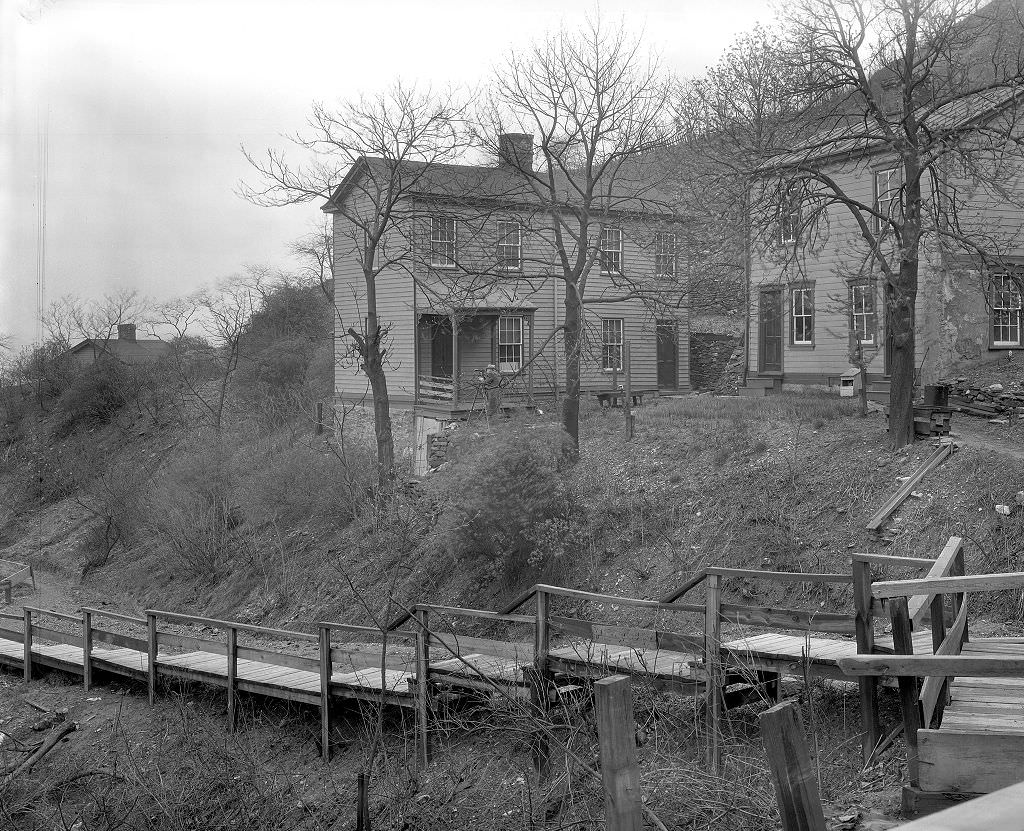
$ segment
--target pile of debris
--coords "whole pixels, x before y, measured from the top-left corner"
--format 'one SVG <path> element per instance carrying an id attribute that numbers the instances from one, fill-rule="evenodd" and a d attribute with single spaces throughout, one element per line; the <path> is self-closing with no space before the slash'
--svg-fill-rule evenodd
<path id="1" fill-rule="evenodd" d="M 1024 384 L 1018 381 L 981 385 L 964 376 L 953 379 L 942 380 L 940 384 L 949 388 L 948 403 L 951 408 L 959 412 L 989 419 L 994 419 L 1015 415 L 1024 418 Z"/>

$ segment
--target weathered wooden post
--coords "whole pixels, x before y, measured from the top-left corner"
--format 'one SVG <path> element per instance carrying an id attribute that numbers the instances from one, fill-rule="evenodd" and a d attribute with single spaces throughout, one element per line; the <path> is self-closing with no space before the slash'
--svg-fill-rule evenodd
<path id="1" fill-rule="evenodd" d="M 8 580 L 4 580 L 0 585 L 3 589 L 4 595 L 4 602 L 6 606 L 10 606 L 12 601 L 12 583 Z"/>
<path id="2" fill-rule="evenodd" d="M 722 694 L 724 683 L 720 650 L 721 638 L 721 575 L 709 574 L 706 579 L 705 634 L 704 652 L 706 673 L 709 743 L 709 764 L 713 771 L 718 773 L 721 767 L 720 738 L 720 724 L 722 705 Z"/>
<path id="3" fill-rule="evenodd" d="M 635 726 L 630 678 L 623 675 L 615 675 L 600 680 L 594 683 L 600 751 L 600 764 L 605 800 L 605 827 L 610 831 L 639 831 L 642 827 L 642 805 L 635 739 Z"/>
<path id="4" fill-rule="evenodd" d="M 628 340 L 624 340 L 622 347 L 622 357 L 625 375 L 625 390 L 624 411 L 626 426 L 626 440 L 631 441 L 633 437 L 634 425 L 634 416 L 632 410 L 632 395 L 630 361 L 630 344 Z"/>
<path id="5" fill-rule="evenodd" d="M 82 614 L 83 636 L 83 685 L 85 691 L 90 691 L 92 682 L 92 661 L 91 657 L 92 647 L 92 612 L 83 610 Z"/>
<path id="6" fill-rule="evenodd" d="M 237 628 L 231 625 L 228 629 L 227 638 L 227 676 L 226 680 L 227 690 L 227 704 L 228 726 L 230 732 L 234 732 L 237 725 Z"/>
<path id="7" fill-rule="evenodd" d="M 324 431 L 323 412 L 323 402 L 317 402 L 316 409 L 316 414 L 315 435 L 322 435 Z"/>
<path id="8" fill-rule="evenodd" d="M 319 630 L 320 685 L 321 735 L 321 755 L 324 762 L 330 762 L 331 754 L 330 745 L 331 717 L 330 683 L 333 666 L 331 652 L 331 630 L 329 626 L 321 624 Z"/>
<path id="9" fill-rule="evenodd" d="M 855 629 L 858 654 L 872 654 L 874 647 L 874 638 L 870 562 L 859 561 L 855 556 L 852 564 L 855 616 Z M 862 676 L 858 678 L 860 712 L 862 724 L 862 757 L 865 764 L 869 761 L 881 737 L 878 709 L 877 690 L 877 678 L 873 676 Z"/>
<path id="10" fill-rule="evenodd" d="M 32 656 L 31 652 L 32 640 L 32 610 L 26 606 L 23 610 L 23 677 L 26 682 L 31 681 L 32 677 Z"/>
<path id="11" fill-rule="evenodd" d="M 368 794 L 368 790 L 366 782 L 366 775 L 364 771 L 360 771 L 357 775 L 357 806 L 356 831 L 371 831 L 369 813 Z"/>
<path id="12" fill-rule="evenodd" d="M 549 661 L 550 638 L 549 619 L 549 596 L 544 590 L 537 590 L 536 595 L 537 609 L 535 627 L 533 682 L 530 686 L 531 696 L 535 717 L 542 721 L 546 720 L 549 707 L 549 678 L 550 674 Z M 532 751 L 533 762 L 535 770 L 542 779 L 547 775 L 550 756 L 550 749 L 547 735 L 544 729 L 539 726 L 534 731 Z"/>
<path id="13" fill-rule="evenodd" d="M 150 706 L 155 705 L 157 682 L 157 670 L 158 636 L 156 615 L 150 611 L 146 611 L 147 621 L 148 665 L 148 695 Z"/>
<path id="14" fill-rule="evenodd" d="M 417 625 L 416 634 L 416 715 L 418 746 L 418 762 L 422 769 L 430 765 L 431 757 L 430 732 L 430 700 L 429 691 L 430 645 L 429 610 L 416 607 L 413 614 Z"/>
<path id="15" fill-rule="evenodd" d="M 906 747 L 908 780 L 911 787 L 916 788 L 919 784 L 919 765 L 918 732 L 922 724 L 922 712 L 919 697 L 918 678 L 911 676 L 898 676 L 898 684 L 904 724 L 904 740 Z M 887 599 L 892 623 L 892 634 L 895 654 L 913 655 L 913 644 L 907 597 L 896 597 Z"/>
<path id="16" fill-rule="evenodd" d="M 783 702 L 763 712 L 759 718 L 762 736 L 776 793 L 783 831 L 825 831 L 825 824 L 817 781 L 805 740 L 799 710 L 793 702 Z"/>

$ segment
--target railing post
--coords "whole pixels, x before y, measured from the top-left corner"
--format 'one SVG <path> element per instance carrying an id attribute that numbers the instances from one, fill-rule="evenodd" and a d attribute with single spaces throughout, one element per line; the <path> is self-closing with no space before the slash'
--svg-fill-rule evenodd
<path id="1" fill-rule="evenodd" d="M 706 580 L 705 633 L 704 651 L 707 691 L 706 697 L 708 712 L 709 735 L 708 762 L 714 773 L 720 772 L 721 758 L 719 741 L 721 712 L 722 708 L 723 676 L 720 650 L 721 638 L 721 576 L 716 574 L 708 574 Z"/>
<path id="2" fill-rule="evenodd" d="M 418 765 L 425 769 L 431 762 L 430 709 L 430 645 L 429 610 L 417 608 L 413 611 L 416 624 L 416 652 L 415 659 L 416 697 L 415 701 L 418 753 Z"/>
<path id="3" fill-rule="evenodd" d="M 83 685 L 85 691 L 90 691 L 92 683 L 92 662 L 91 658 L 92 646 L 92 613 L 88 611 L 82 611 L 83 638 Z"/>
<path id="4" fill-rule="evenodd" d="M 158 636 L 156 615 L 152 612 L 146 611 L 147 621 L 148 665 L 148 695 L 150 706 L 155 705 L 157 684 L 157 670 Z"/>
<path id="5" fill-rule="evenodd" d="M 12 583 L 8 580 L 0 584 L 3 588 L 4 594 L 4 601 L 6 606 L 10 606 L 12 601 Z"/>
<path id="6" fill-rule="evenodd" d="M 874 637 L 871 586 L 872 580 L 870 563 L 855 560 L 853 562 L 853 588 L 855 612 L 855 629 L 858 654 L 871 654 L 874 650 Z M 878 682 L 875 676 L 863 676 L 858 679 L 860 712 L 862 724 L 862 758 L 866 765 L 881 737 L 877 696 Z"/>
<path id="7" fill-rule="evenodd" d="M 966 576 L 965 563 L 963 547 L 961 546 L 954 558 L 953 564 L 950 569 L 950 576 Z M 952 610 L 954 621 L 958 615 L 965 601 L 965 596 L 963 592 L 953 593 L 952 600 Z M 969 642 L 968 621 L 965 620 L 962 642 Z"/>
<path id="8" fill-rule="evenodd" d="M 25 681 L 28 682 L 32 680 L 32 656 L 31 652 L 32 640 L 32 611 L 27 607 L 23 609 L 23 630 L 24 634 L 23 643 L 23 676 Z"/>
<path id="9" fill-rule="evenodd" d="M 762 736 L 776 793 L 783 831 L 825 831 L 825 823 L 815 771 L 808 751 L 799 710 L 793 702 L 784 702 L 764 711 L 759 718 Z"/>
<path id="10" fill-rule="evenodd" d="M 234 732 L 237 725 L 237 629 L 233 626 L 228 628 L 227 639 L 227 710 L 229 731 Z"/>
<path id="11" fill-rule="evenodd" d="M 911 787 L 917 787 L 919 783 L 918 731 L 921 727 L 922 719 L 918 679 L 911 676 L 899 676 L 898 681 L 904 724 L 904 738 L 906 746 L 908 779 Z M 913 655 L 913 645 L 907 598 L 902 596 L 888 599 L 892 624 L 894 654 Z"/>
<path id="12" fill-rule="evenodd" d="M 321 717 L 321 755 L 324 762 L 329 762 L 331 758 L 330 740 L 331 728 L 331 712 L 330 683 L 333 667 L 331 652 L 331 628 L 321 624 L 319 631 L 320 683 L 321 699 L 320 703 Z"/>
<path id="13" fill-rule="evenodd" d="M 544 590 L 537 590 L 536 595 L 537 610 L 535 628 L 533 682 L 530 686 L 531 697 L 536 719 L 546 720 L 549 707 L 549 655 L 550 643 L 549 610 L 550 597 Z M 544 729 L 539 726 L 533 731 L 532 754 L 534 767 L 541 779 L 547 775 L 550 753 L 548 738 Z"/>
<path id="14" fill-rule="evenodd" d="M 604 791 L 605 811 L 605 827 L 610 831 L 639 831 L 642 827 L 640 778 L 638 772 L 631 682 L 629 676 L 615 675 L 594 682 L 596 703 L 598 735 L 600 748 L 600 767 Z"/>

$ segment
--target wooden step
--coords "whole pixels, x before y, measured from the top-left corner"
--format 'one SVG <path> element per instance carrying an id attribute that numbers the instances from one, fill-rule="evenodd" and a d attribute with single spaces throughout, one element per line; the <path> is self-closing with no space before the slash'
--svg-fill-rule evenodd
<path id="1" fill-rule="evenodd" d="M 956 730 L 943 727 L 938 730 L 919 730 L 918 737 L 920 760 L 920 788 L 932 792 L 955 791 L 969 793 L 988 793 L 1024 781 L 1024 733 L 1003 734 L 995 732 Z"/>

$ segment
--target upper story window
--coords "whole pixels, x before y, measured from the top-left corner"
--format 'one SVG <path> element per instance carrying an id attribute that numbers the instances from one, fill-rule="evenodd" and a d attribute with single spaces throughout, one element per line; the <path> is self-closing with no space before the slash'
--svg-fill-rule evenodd
<path id="1" fill-rule="evenodd" d="M 516 221 L 498 220 L 497 225 L 498 242 L 497 247 L 497 265 L 499 270 L 510 271 L 519 271 L 522 267 L 522 226 Z"/>
<path id="2" fill-rule="evenodd" d="M 813 345 L 813 288 L 808 286 L 800 286 L 790 288 L 791 310 L 791 345 L 804 346 Z"/>
<path id="3" fill-rule="evenodd" d="M 877 318 L 875 300 L 875 285 L 867 280 L 851 284 L 850 289 L 851 323 L 852 336 L 863 346 L 875 346 L 877 334 Z"/>
<path id="4" fill-rule="evenodd" d="M 1022 340 L 1022 288 L 1019 276 L 1010 274 L 998 274 L 992 276 L 991 287 L 991 303 L 992 347 L 1019 347 L 1023 345 Z"/>
<path id="5" fill-rule="evenodd" d="M 431 218 L 430 239 L 430 265 L 435 267 L 450 268 L 456 266 L 456 221 L 454 217 L 436 216 Z"/>
<path id="6" fill-rule="evenodd" d="M 523 364 L 523 316 L 501 316 L 498 320 L 498 337 L 497 350 L 498 368 L 501 373 L 511 373 L 519 371 Z"/>
<path id="7" fill-rule="evenodd" d="M 655 277 L 675 279 L 677 273 L 677 258 L 676 235 L 672 233 L 656 233 L 654 238 L 655 260 Z"/>
<path id="8" fill-rule="evenodd" d="M 600 269 L 601 273 L 622 274 L 622 230 L 614 227 L 606 227 L 601 232 L 599 243 L 599 249 Z"/>
<path id="9" fill-rule="evenodd" d="M 779 209 L 779 241 L 783 244 L 795 242 L 799 237 L 801 222 L 802 200 L 800 185 L 796 183 L 790 183 L 782 191 Z"/>
<path id="10" fill-rule="evenodd" d="M 602 321 L 602 369 L 621 371 L 623 367 L 623 344 L 624 322 L 622 318 L 607 318 Z"/>
<path id="11" fill-rule="evenodd" d="M 881 234 L 887 225 L 882 217 L 889 217 L 898 216 L 901 212 L 900 194 L 901 188 L 901 175 L 899 166 L 875 171 L 874 176 L 874 209 L 876 213 L 874 217 L 874 229 L 877 234 Z"/>

